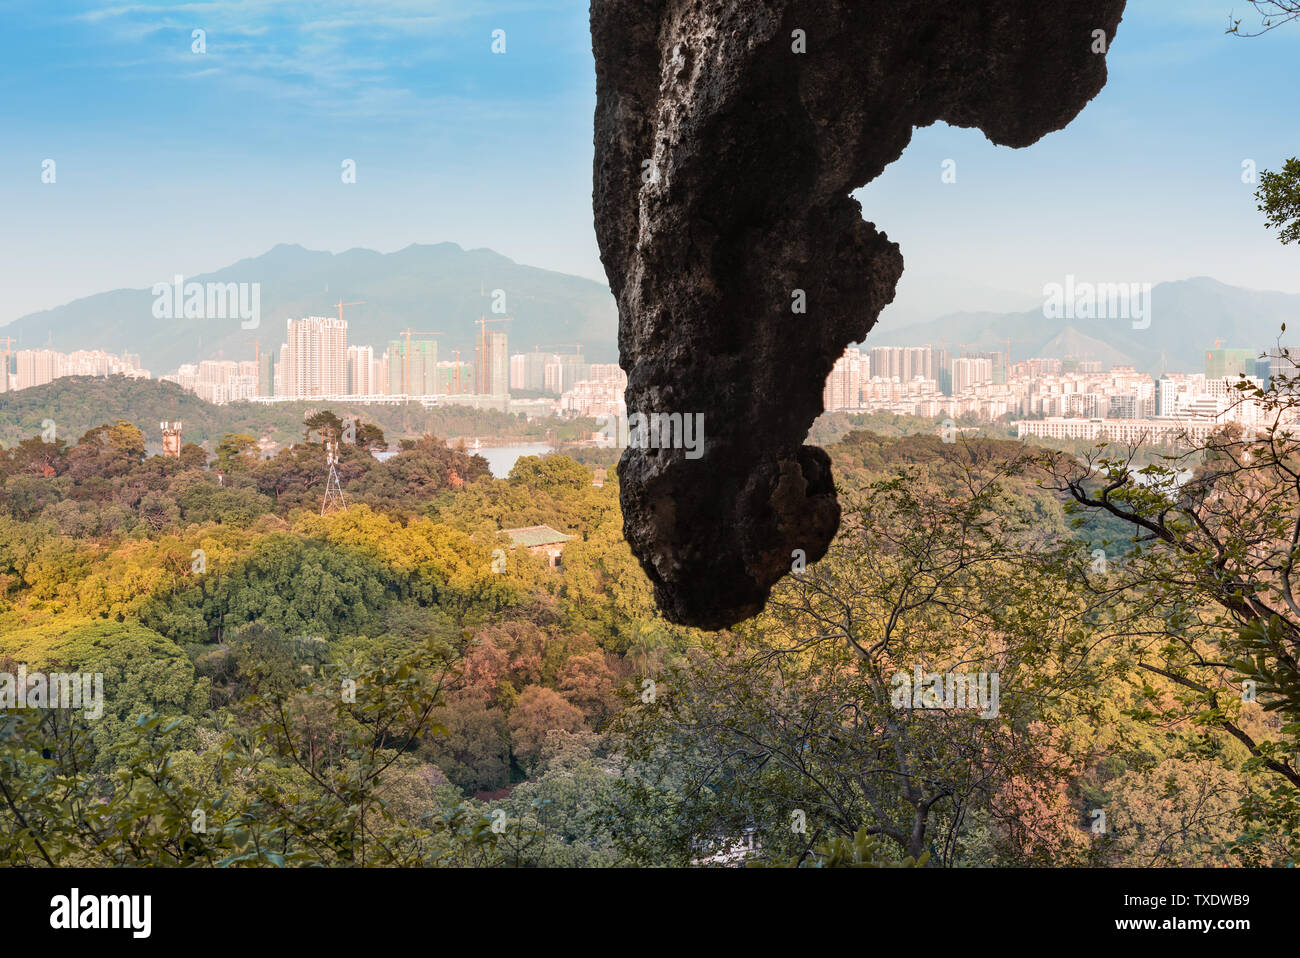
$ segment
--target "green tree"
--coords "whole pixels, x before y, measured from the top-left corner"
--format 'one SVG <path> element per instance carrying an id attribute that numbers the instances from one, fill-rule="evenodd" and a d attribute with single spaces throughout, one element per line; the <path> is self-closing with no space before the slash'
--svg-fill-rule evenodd
<path id="1" fill-rule="evenodd" d="M 219 470 L 225 473 L 247 472 L 257 460 L 257 442 L 254 436 L 246 433 L 226 433 L 216 448 L 216 465 Z"/>
<path id="2" fill-rule="evenodd" d="M 1300 241 L 1300 159 L 1293 157 L 1287 160 L 1280 171 L 1261 171 L 1260 185 L 1255 195 L 1259 202 L 1258 209 L 1266 215 L 1265 227 L 1278 230 L 1278 240 L 1284 244 Z"/>
<path id="3" fill-rule="evenodd" d="M 592 486 L 592 471 L 564 456 L 526 456 L 518 459 L 509 474 L 509 481 L 532 489 L 545 490 L 564 488 L 576 490 Z"/>
<path id="4" fill-rule="evenodd" d="M 314 411 L 303 419 L 304 440 L 309 443 L 321 443 L 330 438 L 337 440 L 342 436 L 343 422 L 337 415 L 328 410 Z"/>
<path id="5" fill-rule="evenodd" d="M 1295 390 L 1300 378 L 1284 372 L 1264 391 L 1242 382 L 1239 396 L 1260 404 L 1266 423 L 1256 432 L 1229 425 L 1164 464 L 1135 469 L 1126 453 L 1101 447 L 1081 462 L 1073 457 L 1047 456 L 1052 484 L 1083 509 L 1100 511 L 1127 522 L 1136 534 L 1132 555 L 1113 568 L 1106 588 L 1150 609 L 1147 625 L 1132 648 L 1135 668 L 1173 683 L 1179 694 L 1178 711 L 1205 727 L 1222 730 L 1250 753 L 1244 768 L 1278 777 L 1270 799 L 1252 798 L 1256 823 L 1262 815 L 1278 831 L 1300 837 L 1300 768 L 1294 759 L 1300 747 L 1300 599 L 1297 569 L 1300 557 L 1300 441 L 1292 425 L 1300 399 Z M 1152 691 L 1145 715 L 1166 723 L 1175 711 Z"/>
<path id="6" fill-rule="evenodd" d="M 518 703 L 510 713 L 509 724 L 514 755 L 525 770 L 534 770 L 540 761 L 547 736 L 554 731 L 575 732 L 585 728 L 582 712 L 552 689 L 534 685 L 523 689 Z"/>
<path id="7" fill-rule="evenodd" d="M 202 469 L 207 467 L 207 454 L 202 447 L 192 442 L 186 442 L 180 449 L 180 462 L 183 469 Z"/>
<path id="8" fill-rule="evenodd" d="M 377 425 L 370 423 L 359 423 L 356 429 L 355 445 L 370 452 L 378 452 L 387 450 L 387 443 L 383 430 Z"/>
<path id="9" fill-rule="evenodd" d="M 834 835 L 850 843 L 861 828 L 890 842 L 900 856 L 948 865 L 964 861 L 976 816 L 1003 830 L 993 842 L 1001 852 L 1031 860 L 1084 861 L 1087 843 L 1016 839 L 1000 824 L 1028 807 L 1019 795 L 1058 789 L 1071 771 L 1047 749 L 1063 703 L 1092 700 L 1103 676 L 1101 657 L 1087 655 L 1099 603 L 1072 592 L 1056 538 L 1025 497 L 1007 491 L 1028 464 L 1016 447 L 962 443 L 921 466 L 914 465 L 845 493 L 843 527 L 826 558 L 779 584 L 764 615 L 726 635 L 698 639 L 683 664 L 667 669 L 616 722 L 631 770 L 622 783 L 627 818 L 619 837 L 636 859 L 684 864 L 754 828 L 769 860 L 800 858 Z M 917 671 L 952 682 L 974 673 L 986 691 L 984 708 L 917 708 L 911 683 Z M 1030 830 L 1084 832 L 1066 814 L 1028 820 Z M 988 705 L 995 677 L 999 687 L 995 708 Z"/>
<path id="10" fill-rule="evenodd" d="M 93 768 L 103 771 L 118 763 L 131 735 L 130 730 L 141 716 L 157 715 L 173 724 L 173 741 L 181 747 L 192 744 L 197 722 L 209 706 L 209 682 L 196 676 L 193 665 L 177 645 L 156 632 L 131 623 L 94 622 L 71 625 L 58 623 L 12 632 L 0 639 L 0 652 L 34 670 L 84 673 L 101 676 L 104 698 L 102 715 L 87 723 L 93 745 Z"/>
<path id="11" fill-rule="evenodd" d="M 210 730 L 200 751 L 178 751 L 177 722 L 150 715 L 131 723 L 115 753 L 121 768 L 112 776 L 93 775 L 86 724 L 57 710 L 9 711 L 0 716 L 0 862 L 11 865 L 283 866 L 288 865 L 371 866 L 502 863 L 498 848 L 515 841 L 518 825 L 499 836 L 486 817 L 465 806 L 446 805 L 436 790 L 390 803 L 404 771 L 420 773 L 405 756 L 413 743 L 437 730 L 432 719 L 450 665 L 446 649 L 428 645 L 399 658 L 345 661 L 317 682 L 291 696 L 257 696 L 240 705 L 240 722 L 225 730 Z"/>

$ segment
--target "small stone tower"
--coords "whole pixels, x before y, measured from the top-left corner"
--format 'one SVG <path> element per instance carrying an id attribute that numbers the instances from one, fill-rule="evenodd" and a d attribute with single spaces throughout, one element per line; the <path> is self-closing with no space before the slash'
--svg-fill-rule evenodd
<path id="1" fill-rule="evenodd" d="M 182 441 L 182 421 L 169 422 L 165 421 L 160 423 L 162 437 L 163 455 L 167 457 L 179 458 Z"/>

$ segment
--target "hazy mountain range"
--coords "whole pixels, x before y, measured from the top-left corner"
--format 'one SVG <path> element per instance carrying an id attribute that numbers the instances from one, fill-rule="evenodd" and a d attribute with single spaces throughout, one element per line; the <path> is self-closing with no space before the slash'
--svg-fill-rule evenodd
<path id="1" fill-rule="evenodd" d="M 898 284 L 894 300 L 882 316 L 882 322 L 887 322 L 891 329 L 899 329 L 929 322 L 936 318 L 959 312 L 977 312 L 1010 313 L 1031 310 L 1041 306 L 1042 296 L 998 288 L 955 275 L 908 268 L 904 272 Z"/>
<path id="2" fill-rule="evenodd" d="M 1289 327 L 1283 341 L 1290 345 L 1300 344 L 1300 294 L 1258 291 L 1230 286 L 1207 277 L 1158 284 L 1151 289 L 1151 321 L 1148 328 L 1136 330 L 1128 319 L 1047 319 L 1041 305 L 1022 312 L 954 312 L 928 322 L 891 325 L 889 308 L 868 337 L 865 346 L 941 344 L 958 353 L 964 344 L 969 351 L 1007 351 L 1009 341 L 1013 361 L 1034 357 L 1097 359 L 1105 365 L 1130 364 L 1143 371 L 1203 371 L 1206 352 L 1220 339 L 1226 348 L 1270 349 L 1278 343 L 1283 322 Z"/>
<path id="3" fill-rule="evenodd" d="M 389 254 L 359 248 L 336 254 L 286 244 L 212 273 L 184 278 L 187 283 L 261 283 L 261 321 L 257 329 L 243 329 L 238 319 L 157 319 L 152 289 L 117 289 L 28 315 L 0 329 L 17 340 L 15 348 L 51 347 L 63 351 L 86 348 L 136 352 L 155 376 L 202 358 L 252 359 L 251 339 L 274 349 L 284 340 L 284 320 L 307 315 L 336 315 L 335 302 L 363 304 L 343 308 L 351 344 L 370 344 L 380 351 L 405 328 L 440 333 L 440 358 L 450 358 L 454 349 L 472 361 L 478 317 L 492 314 L 493 290 L 505 291 L 506 328 L 512 352 L 581 343 L 591 361 L 613 362 L 617 357 L 617 308 L 607 287 L 591 280 L 522 265 L 488 249 L 465 250 L 455 243 L 411 246 Z M 1051 320 L 1030 296 L 954 278 L 904 274 L 896 302 L 886 309 L 865 345 L 945 345 L 953 351 L 1006 351 L 1009 339 L 1013 361 L 1034 356 L 1099 360 L 1107 365 L 1128 363 L 1144 371 L 1204 369 L 1204 353 L 1220 338 L 1227 347 L 1262 350 L 1276 344 L 1282 322 L 1300 331 L 1300 295 L 1236 288 L 1205 277 L 1158 284 L 1153 288 L 1150 327 L 1136 330 L 1128 319 Z M 953 302 L 967 302 L 978 311 L 937 313 Z"/>
<path id="4" fill-rule="evenodd" d="M 154 376 L 203 358 L 253 359 L 252 339 L 275 350 L 285 340 L 285 319 L 310 315 L 337 316 L 336 302 L 364 302 L 344 309 L 350 344 L 373 345 L 379 353 L 404 329 L 441 333 L 439 357 L 450 359 L 452 350 L 462 350 L 462 359 L 473 361 L 478 318 L 492 318 L 493 290 L 505 291 L 505 314 L 514 321 L 488 328 L 507 330 L 511 351 L 530 351 L 535 346 L 581 343 L 592 361 L 613 362 L 617 357 L 617 310 L 607 286 L 589 280 L 522 265 L 488 249 L 465 250 L 453 242 L 413 246 L 388 254 L 360 248 L 336 254 L 286 244 L 211 273 L 184 277 L 185 283 L 260 283 L 260 325 L 254 329 L 242 329 L 239 319 L 157 319 L 153 310 L 155 297 L 151 289 L 121 289 L 89 296 L 55 308 L 27 315 L 0 329 L 17 340 L 14 348 L 95 349 L 136 352 Z M 158 283 L 173 283 L 173 276 L 159 276 Z"/>

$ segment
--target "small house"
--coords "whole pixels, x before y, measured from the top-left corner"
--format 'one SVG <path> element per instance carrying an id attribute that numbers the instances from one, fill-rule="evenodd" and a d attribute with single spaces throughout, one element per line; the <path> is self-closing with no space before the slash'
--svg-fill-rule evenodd
<path id="1" fill-rule="evenodd" d="M 545 556 L 551 568 L 560 568 L 563 550 L 566 543 L 575 537 L 560 532 L 546 525 L 535 526 L 502 530 L 510 538 L 513 546 L 527 548 L 532 554 Z"/>

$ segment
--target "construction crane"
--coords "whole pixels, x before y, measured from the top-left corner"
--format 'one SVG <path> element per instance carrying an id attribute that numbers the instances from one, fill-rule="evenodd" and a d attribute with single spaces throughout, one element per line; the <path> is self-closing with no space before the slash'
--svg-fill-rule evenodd
<path id="1" fill-rule="evenodd" d="M 502 317 L 489 320 L 482 316 L 477 322 L 480 327 L 478 339 L 476 346 L 476 394 L 485 395 L 490 385 L 485 359 L 486 355 L 486 327 L 491 324 L 512 322 L 514 318 Z"/>
<path id="2" fill-rule="evenodd" d="M 455 358 L 455 394 L 458 395 L 461 393 L 461 350 L 453 350 L 453 354 Z"/>
<path id="3" fill-rule="evenodd" d="M 343 318 L 342 311 L 343 307 L 348 306 L 363 305 L 367 303 L 365 301 L 361 301 L 345 303 L 340 299 L 339 303 L 333 304 L 338 310 L 338 318 L 341 323 Z"/>
<path id="4" fill-rule="evenodd" d="M 405 341 L 403 357 L 403 393 L 410 395 L 410 345 L 412 336 L 420 336 L 433 337 L 447 335 L 442 332 L 416 331 L 409 328 L 399 334 L 403 336 Z"/>
<path id="5" fill-rule="evenodd" d="M 1008 339 L 1001 340 L 1006 344 L 1006 362 L 1007 370 L 1010 371 L 1011 361 L 1011 343 L 1022 343 L 1031 342 L 1034 340 L 1024 339 Z"/>
<path id="6" fill-rule="evenodd" d="M 1222 348 L 1226 340 L 1221 338 L 1218 338 L 1213 341 L 1213 348 L 1217 350 Z"/>
<path id="7" fill-rule="evenodd" d="M 563 348 L 569 348 L 576 349 L 576 354 L 580 356 L 583 348 L 581 344 L 551 344 L 535 346 L 534 352 L 538 352 L 544 349 L 551 350 Z"/>

